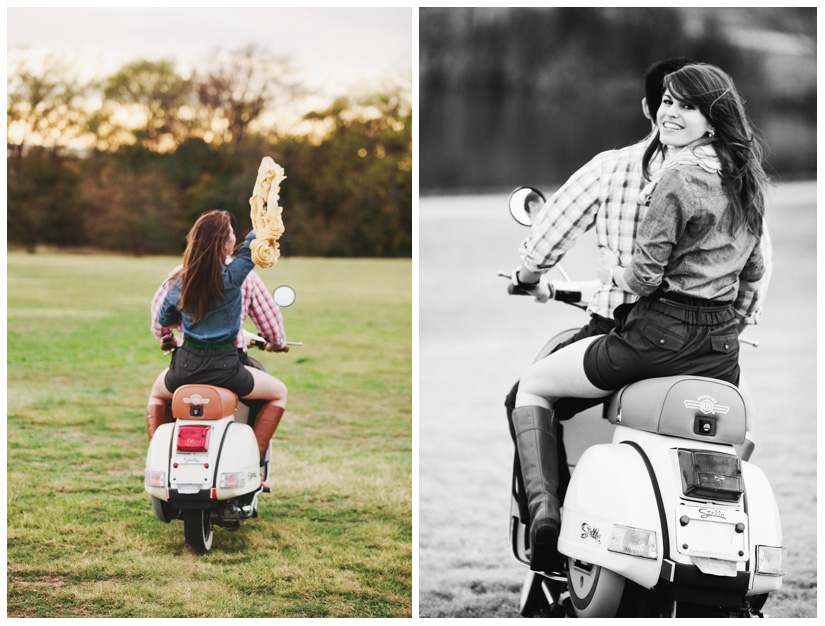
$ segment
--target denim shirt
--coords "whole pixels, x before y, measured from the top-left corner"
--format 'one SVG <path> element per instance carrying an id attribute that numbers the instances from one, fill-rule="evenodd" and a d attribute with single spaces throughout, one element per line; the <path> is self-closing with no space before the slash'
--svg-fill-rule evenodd
<path id="1" fill-rule="evenodd" d="M 759 238 L 744 227 L 732 233 L 733 211 L 718 174 L 708 172 L 695 165 L 677 167 L 663 175 L 652 194 L 649 208 L 641 225 L 632 259 L 624 275 L 627 285 L 639 296 L 648 296 L 659 289 L 705 300 L 732 301 L 736 298 L 740 280 L 756 282 L 762 278 L 765 268 Z"/>
<path id="2" fill-rule="evenodd" d="M 211 345 L 234 344 L 240 329 L 240 319 L 242 304 L 242 286 L 245 279 L 254 266 L 251 257 L 250 242 L 256 238 L 255 231 L 250 231 L 236 257 L 232 262 L 222 267 L 223 281 L 223 297 L 209 306 L 207 313 L 200 321 L 196 322 L 188 315 L 179 309 L 180 301 L 181 280 L 177 279 L 170 286 L 158 315 L 158 322 L 163 326 L 174 326 L 180 316 L 182 333 L 186 339 L 201 345 Z"/>

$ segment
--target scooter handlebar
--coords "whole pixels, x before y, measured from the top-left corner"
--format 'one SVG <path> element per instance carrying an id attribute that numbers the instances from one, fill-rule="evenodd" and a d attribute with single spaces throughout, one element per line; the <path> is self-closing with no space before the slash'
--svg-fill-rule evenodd
<path id="1" fill-rule="evenodd" d="M 265 349 L 267 342 L 264 338 L 244 329 L 244 335 L 246 338 L 250 347 L 254 347 L 263 350 Z M 285 345 L 292 346 L 301 346 L 304 344 L 301 342 L 293 342 L 287 341 Z"/>
<path id="2" fill-rule="evenodd" d="M 571 304 L 580 303 L 583 299 L 585 292 L 591 291 L 598 288 L 598 281 L 591 281 L 581 282 L 552 280 L 554 281 L 548 281 L 547 285 L 550 291 L 550 299 Z M 516 295 L 527 296 L 534 294 L 512 283 L 512 280 L 508 285 L 507 289 L 509 295 Z M 504 278 L 511 279 L 511 275 L 501 270 L 497 274 Z"/>

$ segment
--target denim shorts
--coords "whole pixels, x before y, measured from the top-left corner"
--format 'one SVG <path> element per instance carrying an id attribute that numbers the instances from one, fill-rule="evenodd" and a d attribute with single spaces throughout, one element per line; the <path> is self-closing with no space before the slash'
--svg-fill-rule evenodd
<path id="1" fill-rule="evenodd" d="M 675 375 L 694 375 L 720 379 L 736 385 L 739 379 L 739 350 L 738 329 L 732 304 L 708 305 L 706 301 L 684 298 L 679 301 L 656 297 L 642 297 L 635 304 L 619 306 L 614 313 L 616 329 L 592 342 L 585 352 L 584 369 L 589 381 L 602 390 L 615 390 L 642 379 Z"/>
<path id="2" fill-rule="evenodd" d="M 248 395 L 254 389 L 254 377 L 242 364 L 237 349 L 233 346 L 218 348 L 199 348 L 186 343 L 175 350 L 165 380 L 166 388 L 172 393 L 179 387 L 186 384 L 207 384 L 229 389 L 241 397 Z"/>

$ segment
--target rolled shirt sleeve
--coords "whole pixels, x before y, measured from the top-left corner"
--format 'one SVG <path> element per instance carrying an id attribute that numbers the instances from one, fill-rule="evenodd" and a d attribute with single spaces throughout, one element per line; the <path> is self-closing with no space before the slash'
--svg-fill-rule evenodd
<path id="1" fill-rule="evenodd" d="M 757 324 L 761 315 L 772 272 L 772 245 L 767 224 L 763 219 L 763 231 L 759 241 L 740 275 L 740 280 L 753 283 L 758 281 L 757 289 L 744 289 L 741 284 L 736 296 L 734 304 L 734 311 L 743 324 Z"/>

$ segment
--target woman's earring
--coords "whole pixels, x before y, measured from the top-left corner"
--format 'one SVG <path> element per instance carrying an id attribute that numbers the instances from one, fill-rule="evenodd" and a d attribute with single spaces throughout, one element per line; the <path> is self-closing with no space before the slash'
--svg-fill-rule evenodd
<path id="1" fill-rule="evenodd" d="M 708 130 L 708 133 L 709 137 L 713 138 L 715 135 L 715 129 L 712 128 Z"/>

